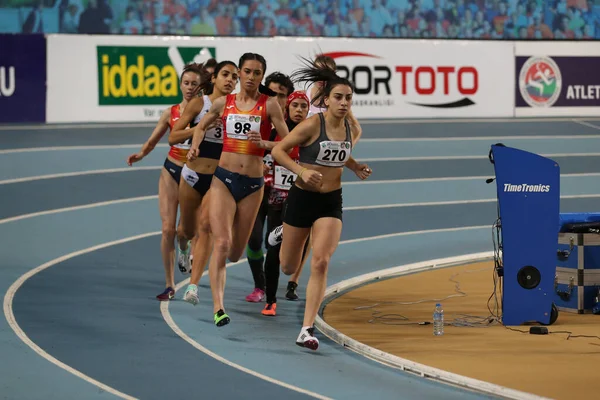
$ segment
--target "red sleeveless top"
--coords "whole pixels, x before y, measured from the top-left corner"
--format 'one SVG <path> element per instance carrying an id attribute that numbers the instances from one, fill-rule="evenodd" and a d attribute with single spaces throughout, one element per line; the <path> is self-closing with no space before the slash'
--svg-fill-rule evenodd
<path id="1" fill-rule="evenodd" d="M 265 150 L 256 146 L 253 142 L 249 141 L 247 136 L 250 131 L 256 131 L 260 133 L 263 140 L 268 141 L 270 137 L 271 127 L 271 123 L 267 116 L 266 103 L 269 97 L 265 94 L 261 94 L 254 108 L 248 111 L 242 111 L 237 108 L 236 103 L 236 94 L 227 95 L 226 103 L 222 118 L 225 135 L 223 141 L 223 152 L 253 155 L 263 157 Z"/>
<path id="2" fill-rule="evenodd" d="M 191 146 L 191 138 L 182 143 L 179 143 L 172 146 L 170 148 L 168 155 L 172 158 L 183 163 L 187 162 L 187 154 Z M 169 126 L 171 133 L 173 130 L 173 128 L 177 121 L 181 116 L 181 112 L 179 104 L 171 106 L 170 113 Z"/>

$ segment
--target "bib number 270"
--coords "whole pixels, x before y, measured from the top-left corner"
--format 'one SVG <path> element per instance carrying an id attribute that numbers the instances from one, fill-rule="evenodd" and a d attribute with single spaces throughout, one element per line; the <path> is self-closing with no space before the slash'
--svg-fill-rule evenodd
<path id="1" fill-rule="evenodd" d="M 345 150 L 335 150 L 327 149 L 325 150 L 324 151 L 323 158 L 321 158 L 325 161 L 330 161 L 334 162 L 341 161 L 345 161 L 346 157 L 347 154 Z"/>

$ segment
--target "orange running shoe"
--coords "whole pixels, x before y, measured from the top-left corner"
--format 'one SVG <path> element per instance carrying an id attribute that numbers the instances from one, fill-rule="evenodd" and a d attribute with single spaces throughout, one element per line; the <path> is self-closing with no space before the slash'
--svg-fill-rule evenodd
<path id="1" fill-rule="evenodd" d="M 276 316 L 276 307 L 277 307 L 276 303 L 267 303 L 265 307 L 262 311 L 262 314 L 266 316 Z"/>

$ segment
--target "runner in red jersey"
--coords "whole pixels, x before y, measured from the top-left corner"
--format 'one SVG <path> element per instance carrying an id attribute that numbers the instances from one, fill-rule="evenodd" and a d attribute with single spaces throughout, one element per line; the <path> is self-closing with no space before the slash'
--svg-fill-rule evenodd
<path id="1" fill-rule="evenodd" d="M 246 249 L 246 254 L 254 282 L 253 291 L 245 297 L 246 301 L 251 302 L 262 302 L 265 297 L 265 259 L 263 249 L 263 242 L 266 243 L 264 228 L 267 217 L 269 207 L 268 200 L 270 196 L 273 180 L 273 162 L 270 151 L 266 150 L 263 160 L 265 168 L 265 173 L 264 194 Z M 265 86 L 276 93 L 278 102 L 283 112 L 285 113 L 287 98 L 294 90 L 294 86 L 290 78 L 286 75 L 279 72 L 274 72 L 265 77 Z M 276 131 L 272 129 L 270 140 L 275 140 Z"/>
<path id="2" fill-rule="evenodd" d="M 273 165 L 273 187 L 270 192 L 268 200 L 267 233 L 282 224 L 282 216 L 284 205 L 290 190 L 297 176 L 274 160 Z M 265 265 L 266 285 L 266 305 L 262 312 L 264 316 L 276 316 L 276 294 L 279 281 L 280 269 L 280 262 L 279 255 L 281 247 L 281 242 L 273 246 L 267 244 L 267 253 Z M 309 111 L 309 99 L 303 91 L 295 91 L 288 97 L 285 109 L 286 123 L 290 132 L 301 122 L 306 119 Z M 300 266 L 289 281 L 286 296 L 290 300 L 297 300 L 296 289 L 298 280 L 309 249 L 309 238 L 304 245 L 303 259 Z M 295 146 L 288 155 L 296 162 L 299 162 L 299 146 Z M 278 142 L 282 139 L 277 135 L 274 141 Z"/>
<path id="3" fill-rule="evenodd" d="M 272 125 L 281 137 L 285 137 L 289 132 L 284 120 L 282 110 L 275 98 L 268 98 L 275 93 L 260 84 L 266 71 L 266 62 L 260 54 L 246 53 L 239 60 L 240 78 L 240 93 L 216 99 L 209 111 L 200 122 L 194 134 L 191 148 L 188 154 L 188 159 L 193 160 L 198 154 L 197 148 L 203 137 L 207 128 L 218 118 L 222 119 L 224 131 L 223 151 L 211 185 L 210 208 L 210 226 L 214 239 L 212 255 L 209 266 L 209 271 L 214 307 L 214 323 L 218 326 L 225 326 L 231 320 L 224 310 L 223 299 L 227 259 L 234 262 L 240 259 L 246 246 L 262 200 L 264 182 L 263 161 L 264 151 L 272 148 L 275 144 L 269 140 Z"/>
<path id="4" fill-rule="evenodd" d="M 172 146 L 164 163 L 164 167 L 161 171 L 158 190 L 159 208 L 162 224 L 161 250 L 165 272 L 166 289 L 156 297 L 161 301 L 173 299 L 175 293 L 174 272 L 174 242 L 176 234 L 176 223 L 178 203 L 178 187 L 183 166 L 192 140 Z M 167 131 L 172 130 L 175 123 L 179 119 L 187 104 L 196 94 L 201 82 L 202 71 L 200 65 L 192 64 L 185 67 L 180 79 L 180 87 L 183 94 L 183 99 L 181 103 L 173 106 L 163 112 L 155 128 L 150 137 L 142 147 L 140 152 L 130 155 L 127 159 L 127 164 L 131 166 L 132 164 L 140 161 L 152 151 Z"/>

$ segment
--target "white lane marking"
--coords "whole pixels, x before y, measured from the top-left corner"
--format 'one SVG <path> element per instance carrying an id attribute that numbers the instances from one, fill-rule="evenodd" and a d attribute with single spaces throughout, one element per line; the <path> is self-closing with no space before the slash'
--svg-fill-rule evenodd
<path id="1" fill-rule="evenodd" d="M 600 130 L 600 126 L 596 125 L 583 121 L 575 119 L 573 119 L 572 122 L 595 129 Z"/>
<path id="2" fill-rule="evenodd" d="M 515 135 L 513 136 L 503 136 L 489 137 L 485 136 L 445 137 L 424 137 L 418 138 L 414 137 L 398 138 L 361 138 L 360 142 L 364 143 L 393 142 L 414 142 L 447 141 L 467 141 L 471 140 L 497 142 L 504 140 L 516 141 L 521 140 L 567 139 L 574 140 L 599 139 L 600 135 Z M 36 147 L 22 148 L 4 149 L 0 150 L 0 155 L 5 154 L 36 152 L 65 151 L 98 150 L 121 149 L 137 149 L 141 148 L 141 144 L 117 144 L 115 145 L 93 145 L 71 146 L 58 146 Z M 155 148 L 169 148 L 170 146 L 165 143 L 159 143 Z M 593 127 L 600 129 L 600 127 L 594 126 Z"/>
<path id="3" fill-rule="evenodd" d="M 169 302 L 162 302 L 160 306 L 161 313 L 166 322 L 176 334 L 195 348 L 200 351 L 222 362 L 227 365 L 272 383 L 321 399 L 327 398 L 317 393 L 307 391 L 303 389 L 285 383 L 270 377 L 266 376 L 228 360 L 211 351 L 193 339 L 184 332 L 180 328 L 173 319 L 170 313 L 169 306 Z M 397 233 L 340 241 L 339 245 L 370 241 L 400 236 L 418 235 L 424 233 L 452 232 L 470 230 L 482 229 L 484 228 L 489 229 L 488 225 L 482 226 L 473 226 L 456 228 L 438 229 Z M 189 281 L 189 278 L 178 283 L 175 288 L 176 292 L 183 288 Z M 243 263 L 247 259 L 243 259 L 236 262 L 227 264 L 227 268 Z M 208 275 L 208 271 L 204 271 L 203 277 Z"/>
<path id="4" fill-rule="evenodd" d="M 107 169 L 102 169 L 81 171 L 33 176 L 18 178 L 4 180 L 0 180 L 0 185 L 9 184 L 28 182 L 40 180 L 52 179 L 88 175 L 105 174 L 127 172 L 147 170 L 158 170 L 162 168 L 162 166 L 140 166 L 138 167 L 130 167 Z"/>
<path id="5" fill-rule="evenodd" d="M 122 239 L 98 245 L 70 253 L 52 260 L 33 269 L 24 274 L 15 281 L 9 288 L 4 298 L 3 309 L 8 324 L 17 336 L 23 342 L 43 358 L 55 365 L 92 384 L 100 388 L 105 391 L 121 398 L 131 400 L 136 398 L 119 391 L 86 375 L 52 356 L 32 341 L 20 327 L 15 318 L 13 310 L 13 301 L 16 293 L 21 286 L 30 278 L 42 271 L 69 259 L 101 249 L 112 246 L 160 234 L 162 232 L 152 232 Z"/>
<path id="6" fill-rule="evenodd" d="M 361 181 L 359 180 L 355 181 L 343 182 L 341 186 L 354 185 L 359 185 L 366 184 L 364 185 L 382 184 L 397 183 L 420 182 L 431 182 L 438 181 L 442 182 L 447 181 L 460 181 L 481 180 L 485 180 L 493 177 L 493 173 L 489 175 L 481 176 L 450 177 L 419 178 L 398 179 L 392 180 L 369 180 Z M 600 176 L 600 172 L 598 173 L 583 173 L 561 174 L 560 177 L 587 177 Z"/>
<path id="7" fill-rule="evenodd" d="M 118 145 L 96 145 L 74 146 L 55 146 L 41 147 L 19 148 L 0 150 L 0 154 L 12 154 L 17 153 L 38 152 L 61 151 L 70 151 L 93 150 L 127 149 L 140 149 L 143 144 L 120 144 Z M 168 144 L 160 143 L 154 148 L 166 148 L 170 147 Z"/>
<path id="8" fill-rule="evenodd" d="M 555 118 L 480 118 L 446 119 L 360 119 L 361 125 L 394 124 L 429 124 L 452 123 L 525 123 L 548 122 L 574 122 L 572 118 L 560 117 Z M 151 122 L 113 123 L 85 123 L 41 124 L 13 125 L 0 125 L 0 131 L 35 130 L 58 130 L 81 129 L 131 128 L 152 128 L 156 125 L 156 121 Z M 587 121 L 600 121 L 600 118 L 590 117 L 588 118 L 583 118 Z"/>
<path id="9" fill-rule="evenodd" d="M 0 219 L 0 224 L 7 223 L 41 216 L 86 209 L 119 204 L 149 200 L 158 199 L 158 195 L 152 195 L 148 196 L 145 196 L 121 199 L 87 204 L 78 206 L 74 206 L 31 213 L 18 215 L 18 216 Z"/>

